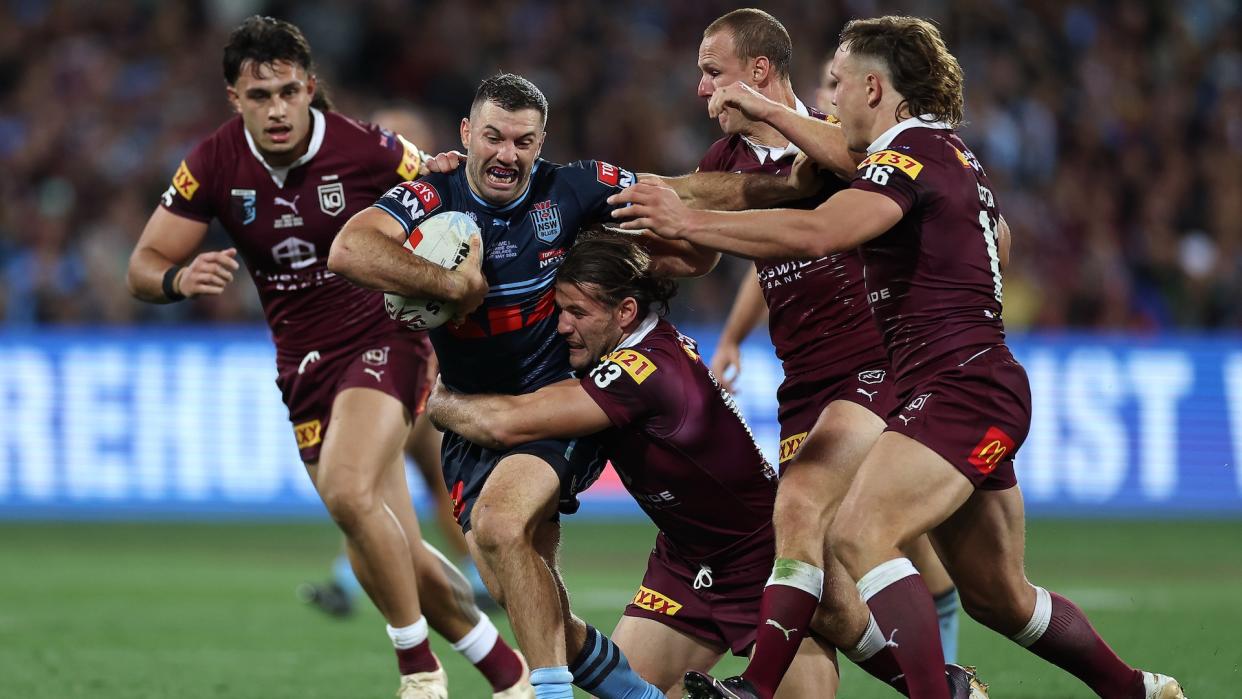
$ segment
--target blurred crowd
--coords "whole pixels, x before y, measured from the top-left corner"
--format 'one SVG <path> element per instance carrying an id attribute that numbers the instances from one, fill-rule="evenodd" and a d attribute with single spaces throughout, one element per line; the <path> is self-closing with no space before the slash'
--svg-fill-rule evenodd
<path id="1" fill-rule="evenodd" d="M 253 287 L 243 279 L 217 300 L 161 306 L 142 305 L 128 297 L 123 279 L 128 255 L 177 164 L 193 145 L 229 117 L 219 61 L 227 31 L 250 13 L 269 14 L 291 20 L 306 32 L 337 110 L 365 119 L 390 106 L 416 109 L 425 125 L 419 145 L 430 152 L 457 147 L 456 128 L 480 79 L 501 69 L 526 75 L 544 90 L 552 104 L 545 158 L 560 161 L 599 157 L 638 170 L 677 175 L 691 170 L 719 132 L 695 94 L 697 45 L 708 22 L 740 4 L 701 0 L 631 0 L 608 4 L 575 0 L 380 0 L 335 2 L 0 0 L 0 324 L 242 321 L 261 318 Z M 1169 329 L 1242 328 L 1242 122 L 1242 12 L 1234 0 L 1135 1 L 916 0 L 901 3 L 860 0 L 776 0 L 755 3 L 785 22 L 794 40 L 794 88 L 809 103 L 842 24 L 851 17 L 897 12 L 933 18 L 968 76 L 965 138 L 987 167 L 1014 235 L 1013 261 L 1006 273 L 1005 316 L 1010 328 Z M 734 261 L 704 280 L 684 285 L 678 316 L 707 324 L 723 321 L 744 266 Z M 223 231 L 213 231 L 210 245 L 224 247 Z"/>

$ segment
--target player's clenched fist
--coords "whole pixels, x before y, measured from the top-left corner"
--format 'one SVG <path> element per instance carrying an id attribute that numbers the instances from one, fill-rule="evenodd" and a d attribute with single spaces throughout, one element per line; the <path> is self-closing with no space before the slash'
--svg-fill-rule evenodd
<path id="1" fill-rule="evenodd" d="M 466 154 L 456 151 L 448 151 L 429 157 L 424 164 L 425 168 L 428 172 L 437 173 L 449 173 L 454 171 L 464 163 L 467 157 Z"/>
<path id="2" fill-rule="evenodd" d="M 625 230 L 636 230 L 647 229 L 664 238 L 675 239 L 683 239 L 688 219 L 693 213 L 682 201 L 675 191 L 671 188 L 640 183 L 632 186 L 608 198 L 608 203 L 619 207 L 612 212 L 612 217 L 623 220 L 619 227 Z"/>
<path id="3" fill-rule="evenodd" d="M 731 85 L 716 89 L 711 96 L 708 105 L 708 110 L 710 118 L 717 118 L 725 108 L 734 108 L 741 112 L 746 118 L 756 121 L 766 121 L 773 110 L 782 107 L 755 90 L 749 84 L 738 82 Z"/>
<path id="4" fill-rule="evenodd" d="M 174 290 L 188 298 L 204 295 L 218 295 L 223 292 L 225 286 L 233 280 L 233 274 L 240 266 L 236 259 L 237 251 L 235 247 L 220 251 L 211 251 L 198 254 L 190 264 L 179 271 L 174 280 Z"/>

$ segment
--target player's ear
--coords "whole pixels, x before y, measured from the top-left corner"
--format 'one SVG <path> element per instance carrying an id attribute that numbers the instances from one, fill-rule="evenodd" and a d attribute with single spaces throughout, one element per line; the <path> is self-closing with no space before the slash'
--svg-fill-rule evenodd
<path id="1" fill-rule="evenodd" d="M 771 74 L 771 64 L 768 58 L 763 56 L 754 59 L 752 66 L 752 74 L 753 82 L 757 85 L 763 85 L 769 78 Z"/>
<path id="2" fill-rule="evenodd" d="M 313 74 L 309 74 L 306 83 L 308 100 L 313 101 L 317 88 L 317 76 Z"/>
<path id="3" fill-rule="evenodd" d="M 883 96 L 883 85 L 877 73 L 869 72 L 866 76 L 866 85 L 868 102 L 868 106 L 874 108 L 879 104 Z"/>
<path id="4" fill-rule="evenodd" d="M 241 111 L 239 95 L 234 87 L 226 84 L 226 96 L 229 103 L 234 112 L 240 114 Z"/>
<path id="5" fill-rule="evenodd" d="M 460 129 L 460 137 L 462 145 L 467 151 L 469 150 L 470 128 L 470 121 L 468 117 L 461 120 Z"/>
<path id="6" fill-rule="evenodd" d="M 625 297 L 617 307 L 618 321 L 622 328 L 628 330 L 633 325 L 642 320 L 638 316 L 638 305 L 636 300 L 632 297 Z"/>

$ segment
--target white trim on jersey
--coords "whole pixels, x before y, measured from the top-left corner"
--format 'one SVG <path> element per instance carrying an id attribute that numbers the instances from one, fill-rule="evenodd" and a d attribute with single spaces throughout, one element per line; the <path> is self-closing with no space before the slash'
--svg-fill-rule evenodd
<path id="1" fill-rule="evenodd" d="M 323 143 L 326 127 L 326 120 L 321 112 L 315 108 L 311 107 L 312 127 L 311 139 L 306 153 L 288 166 L 282 167 L 273 167 L 267 163 L 259 151 L 249 131 L 243 127 L 244 136 L 251 152 L 254 156 L 267 170 L 273 181 L 279 188 L 283 187 L 289 171 L 310 161 L 319 151 Z"/>
<path id="2" fill-rule="evenodd" d="M 945 130 L 953 130 L 952 126 L 945 122 L 930 121 L 935 116 L 927 114 L 920 117 L 912 117 L 895 124 L 878 137 L 867 149 L 867 153 L 871 154 L 889 147 L 898 135 L 911 128 L 927 128 Z"/>
<path id="3" fill-rule="evenodd" d="M 742 140 L 750 147 L 755 154 L 760 164 L 764 164 L 766 159 L 775 162 L 789 156 L 795 156 L 802 152 L 796 145 L 791 142 L 781 148 L 761 144 L 743 135 Z M 810 117 L 809 110 L 802 101 L 795 96 L 795 109 L 800 115 Z"/>
<path id="4" fill-rule="evenodd" d="M 635 331 L 623 339 L 613 351 L 633 347 L 643 340 L 655 327 L 659 321 L 659 317 L 657 313 L 653 311 L 649 311 L 648 315 Z"/>

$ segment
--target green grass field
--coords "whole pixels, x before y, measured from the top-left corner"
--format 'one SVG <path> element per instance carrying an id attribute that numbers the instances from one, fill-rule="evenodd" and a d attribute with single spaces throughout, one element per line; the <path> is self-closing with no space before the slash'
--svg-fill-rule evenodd
<path id="1" fill-rule="evenodd" d="M 292 593 L 298 581 L 323 578 L 337 545 L 336 533 L 326 523 L 196 524 L 0 523 L 0 697 L 16 699 L 71 698 L 110 699 L 249 697 L 271 699 L 391 697 L 395 687 L 393 655 L 379 616 L 372 609 L 345 621 L 330 619 L 300 605 Z M 1034 521 L 1030 525 L 1028 565 L 1032 579 L 1076 599 L 1119 652 L 1132 664 L 1177 675 L 1194 699 L 1242 697 L 1242 522 L 1066 522 Z M 568 521 L 563 565 L 577 612 L 600 627 L 610 630 L 641 576 L 653 530 L 640 524 Z M 1075 680 L 965 619 L 961 639 L 963 661 L 978 665 L 995 698 L 1018 699 L 1091 696 Z M 453 697 L 489 697 L 482 679 L 439 638 L 432 640 L 450 675 Z M 896 696 L 845 662 L 841 696 L 862 699 Z"/>

